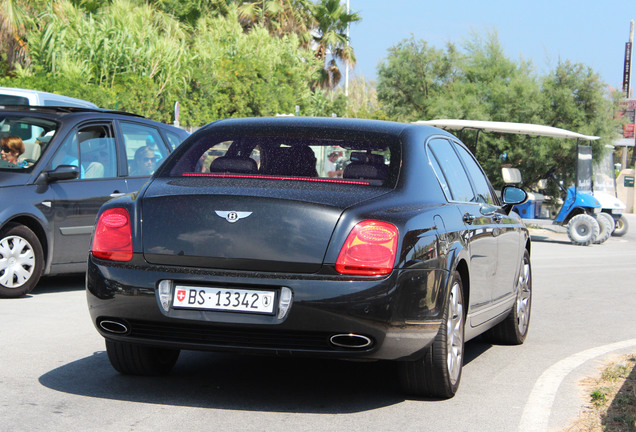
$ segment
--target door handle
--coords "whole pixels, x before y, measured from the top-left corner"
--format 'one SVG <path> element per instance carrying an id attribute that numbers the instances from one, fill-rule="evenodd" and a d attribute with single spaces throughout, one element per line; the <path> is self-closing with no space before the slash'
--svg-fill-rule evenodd
<path id="1" fill-rule="evenodd" d="M 475 216 L 471 214 L 467 213 L 466 212 L 463 216 L 463 221 L 468 224 L 472 224 L 474 222 L 475 218 Z"/>
<path id="2" fill-rule="evenodd" d="M 113 198 L 120 197 L 125 195 L 125 193 L 121 193 L 117 191 L 115 191 L 109 195 L 111 196 L 109 197 Z"/>

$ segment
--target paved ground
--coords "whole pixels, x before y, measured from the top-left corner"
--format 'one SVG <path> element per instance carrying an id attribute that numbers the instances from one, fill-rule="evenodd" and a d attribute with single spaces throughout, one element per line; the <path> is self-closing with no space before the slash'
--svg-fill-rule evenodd
<path id="1" fill-rule="evenodd" d="M 101 338 L 93 328 L 86 308 L 82 277 L 46 279 L 28 298 L 0 301 L 0 431 L 152 431 L 163 430 L 268 431 L 468 431 L 527 431 L 527 425 L 539 424 L 550 430 L 557 430 L 578 414 L 582 401 L 577 381 L 600 364 L 609 345 L 612 352 L 632 350 L 619 344 L 636 338 L 635 290 L 636 284 L 636 217 L 630 216 L 632 232 L 622 238 L 610 238 L 606 244 L 583 247 L 571 246 L 565 234 L 532 229 L 534 294 L 531 328 L 526 344 L 516 347 L 494 346 L 475 339 L 466 345 L 466 361 L 460 392 L 448 401 L 407 399 L 398 390 L 390 364 L 266 358 L 184 352 L 171 376 L 163 378 L 126 377 L 116 374 L 109 364 Z M 583 358 L 583 362 L 566 361 L 566 370 L 555 374 L 548 373 L 565 360 Z M 528 411 L 534 400 L 538 397 L 540 410 Z M 532 412 L 531 423 L 523 423 L 526 412 Z M 597 349 L 592 357 L 579 356 Z M 547 375 L 546 386 L 537 387 Z"/>

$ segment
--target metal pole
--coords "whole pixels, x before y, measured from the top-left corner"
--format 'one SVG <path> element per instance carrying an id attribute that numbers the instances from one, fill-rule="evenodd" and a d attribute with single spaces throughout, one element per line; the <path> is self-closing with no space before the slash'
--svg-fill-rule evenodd
<path id="1" fill-rule="evenodd" d="M 348 62 L 345 66 L 345 97 L 349 95 L 348 91 L 349 73 L 349 67 Z M 346 44 L 348 47 L 349 43 L 349 35 L 350 25 L 348 22 L 347 27 L 347 39 Z M 348 15 L 350 12 L 350 7 L 349 0 L 347 0 L 346 3 L 346 11 Z M 633 25 L 633 20 L 632 23 Z"/>
<path id="2" fill-rule="evenodd" d="M 634 20 L 630 20 L 630 32 L 629 41 L 626 45 L 626 49 L 624 66 L 623 89 L 624 90 L 626 99 L 630 99 L 630 86 L 631 68 L 632 52 L 632 48 L 634 33 Z M 623 148 L 621 160 L 623 169 L 627 168 L 627 159 L 628 151 L 627 146 Z"/>

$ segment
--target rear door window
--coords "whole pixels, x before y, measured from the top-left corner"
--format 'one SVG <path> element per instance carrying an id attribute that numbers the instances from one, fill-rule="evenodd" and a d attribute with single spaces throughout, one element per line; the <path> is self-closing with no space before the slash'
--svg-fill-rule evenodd
<path id="1" fill-rule="evenodd" d="M 124 122 L 120 122 L 123 137 L 129 176 L 149 176 L 153 174 L 156 169 L 166 157 L 168 154 L 168 150 L 158 130 L 152 127 L 134 123 Z"/>
<path id="2" fill-rule="evenodd" d="M 476 198 L 467 174 L 457 154 L 448 140 L 440 138 L 429 140 L 428 146 L 429 150 L 429 158 L 443 189 L 450 194 L 450 200 L 460 202 L 475 202 Z M 440 172 L 436 172 L 439 168 Z"/>
<path id="3" fill-rule="evenodd" d="M 476 201 L 482 203 L 491 204 L 495 203 L 494 198 L 490 184 L 486 176 L 481 168 L 473 157 L 463 146 L 456 144 L 455 146 L 473 182 L 476 194 Z"/>
<path id="4" fill-rule="evenodd" d="M 176 148 L 183 142 L 183 138 L 182 138 L 178 135 L 174 133 L 164 130 L 163 132 L 165 135 L 172 150 Z"/>

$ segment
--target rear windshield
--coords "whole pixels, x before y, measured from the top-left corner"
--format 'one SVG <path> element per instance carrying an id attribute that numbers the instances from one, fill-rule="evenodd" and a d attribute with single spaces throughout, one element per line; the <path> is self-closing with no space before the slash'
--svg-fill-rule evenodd
<path id="1" fill-rule="evenodd" d="M 2 143 L 2 164 L 0 164 L 0 168 L 4 169 L 7 168 L 28 169 L 35 165 L 53 137 L 59 125 L 56 122 L 46 119 L 18 114 L 0 114 L 0 139 Z"/>
<path id="2" fill-rule="evenodd" d="M 390 142 L 363 140 L 328 140 L 282 137 L 218 137 L 203 136 L 198 140 L 190 144 L 187 149 L 175 155 L 178 159 L 167 166 L 160 176 L 177 177 L 191 177 L 253 179 L 279 181 L 296 181 L 349 184 L 368 186 L 383 186 L 392 187 L 395 183 L 399 166 L 399 145 Z"/>

